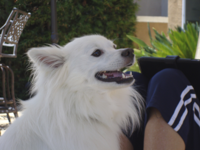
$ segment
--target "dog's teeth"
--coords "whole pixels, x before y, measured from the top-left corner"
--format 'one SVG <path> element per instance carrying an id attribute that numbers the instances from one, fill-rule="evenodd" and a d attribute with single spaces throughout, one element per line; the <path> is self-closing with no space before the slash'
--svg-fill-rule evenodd
<path id="1" fill-rule="evenodd" d="M 126 78 L 126 77 L 122 72 L 122 78 Z"/>
<path id="2" fill-rule="evenodd" d="M 102 78 L 105 78 L 103 79 L 107 78 L 107 76 L 103 74 Z"/>
<path id="3" fill-rule="evenodd" d="M 130 77 L 133 77 L 132 72 L 130 72 Z"/>

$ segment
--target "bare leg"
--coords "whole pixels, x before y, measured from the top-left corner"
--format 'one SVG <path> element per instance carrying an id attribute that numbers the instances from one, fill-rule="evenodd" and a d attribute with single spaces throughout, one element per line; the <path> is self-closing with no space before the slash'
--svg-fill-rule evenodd
<path id="1" fill-rule="evenodd" d="M 149 119 L 146 126 L 145 130 L 144 143 L 144 150 L 185 150 L 185 144 L 183 140 L 179 135 L 179 134 L 174 131 L 173 128 L 170 127 L 163 118 L 161 114 L 157 109 L 153 108 L 150 109 L 150 114 Z"/>
<path id="2" fill-rule="evenodd" d="M 120 138 L 121 150 L 134 150 L 132 145 L 128 138 L 123 134 L 121 134 Z"/>

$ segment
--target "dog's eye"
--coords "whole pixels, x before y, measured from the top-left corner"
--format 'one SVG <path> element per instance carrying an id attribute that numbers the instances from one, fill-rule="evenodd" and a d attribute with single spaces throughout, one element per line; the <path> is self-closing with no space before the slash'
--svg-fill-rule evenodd
<path id="1" fill-rule="evenodd" d="M 101 50 L 97 49 L 96 51 L 92 53 L 92 56 L 98 57 L 102 54 Z"/>
<path id="2" fill-rule="evenodd" d="M 116 49 L 118 47 L 115 45 L 113 45 L 113 48 Z"/>

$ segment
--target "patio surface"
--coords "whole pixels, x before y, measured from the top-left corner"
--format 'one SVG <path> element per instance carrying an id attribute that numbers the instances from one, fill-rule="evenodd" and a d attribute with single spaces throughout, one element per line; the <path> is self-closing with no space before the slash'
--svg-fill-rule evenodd
<path id="1" fill-rule="evenodd" d="M 7 114 L 0 114 L 0 129 L 1 133 L 0 131 L 1 135 L 5 132 L 5 131 L 9 125 L 8 119 L 7 118 Z M 9 114 L 11 120 L 11 124 L 15 119 L 14 114 L 12 113 Z M 21 112 L 18 112 L 19 117 L 21 114 Z"/>

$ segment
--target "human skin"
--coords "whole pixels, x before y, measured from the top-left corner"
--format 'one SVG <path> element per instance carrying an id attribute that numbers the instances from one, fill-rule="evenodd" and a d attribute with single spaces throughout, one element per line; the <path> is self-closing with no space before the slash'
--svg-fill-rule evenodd
<path id="1" fill-rule="evenodd" d="M 121 134 L 120 138 L 121 150 L 134 150 L 132 145 L 128 138 L 123 134 Z"/>
<path id="2" fill-rule="evenodd" d="M 163 118 L 161 114 L 158 110 L 154 108 L 150 108 L 150 113 L 148 121 L 145 129 L 144 144 L 144 150 L 181 150 L 185 150 L 185 144 L 183 140 L 177 132 L 175 132 L 173 128 L 171 128 Z"/>

